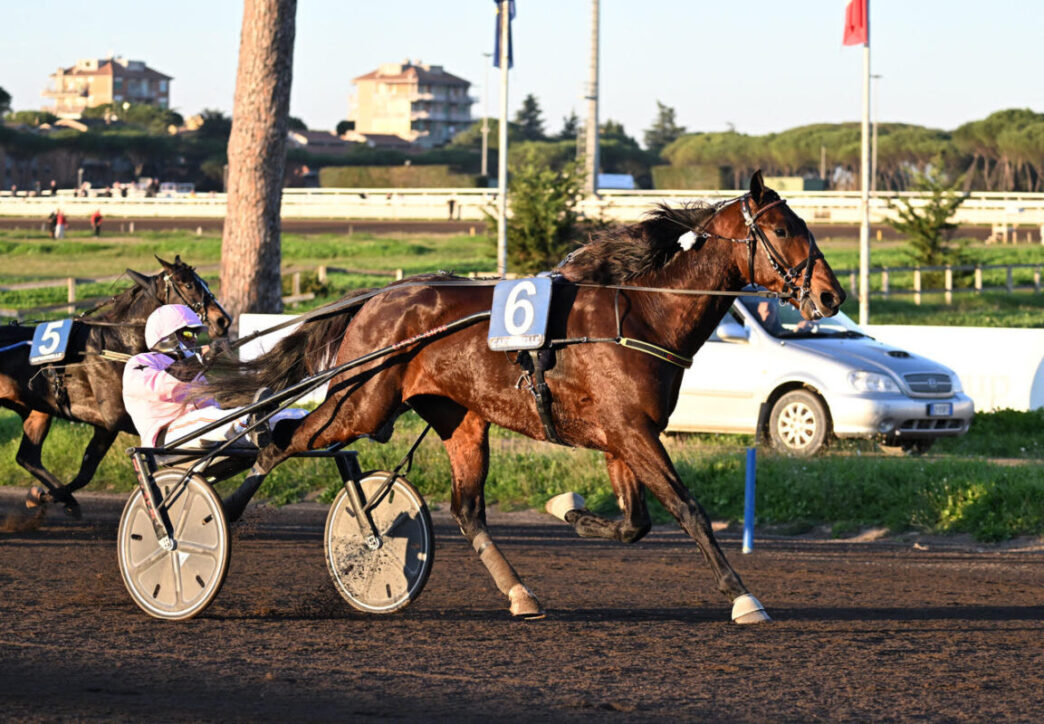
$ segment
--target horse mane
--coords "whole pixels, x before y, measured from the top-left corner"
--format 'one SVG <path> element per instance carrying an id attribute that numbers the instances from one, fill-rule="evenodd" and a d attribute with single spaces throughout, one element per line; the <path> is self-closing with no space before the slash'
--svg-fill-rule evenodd
<path id="1" fill-rule="evenodd" d="M 619 284 L 662 268 L 672 260 L 682 249 L 678 242 L 679 237 L 687 231 L 700 229 L 719 209 L 721 205 L 700 201 L 694 201 L 679 207 L 672 207 L 662 202 L 646 214 L 642 221 L 628 225 L 619 225 L 596 234 L 560 263 L 556 270 L 572 281 L 580 281 L 604 284 Z"/>
<path id="2" fill-rule="evenodd" d="M 129 288 L 117 294 L 113 297 L 110 305 L 106 308 L 99 310 L 97 317 L 112 320 L 124 320 L 128 315 L 137 305 L 139 301 L 145 293 L 143 289 L 135 284 Z"/>

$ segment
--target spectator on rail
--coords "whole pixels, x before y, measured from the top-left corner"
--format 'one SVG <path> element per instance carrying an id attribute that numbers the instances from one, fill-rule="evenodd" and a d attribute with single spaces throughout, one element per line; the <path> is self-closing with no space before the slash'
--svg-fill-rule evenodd
<path id="1" fill-rule="evenodd" d="M 103 218 L 100 209 L 96 209 L 90 217 L 91 228 L 95 237 L 100 236 L 101 225 Z"/>
<path id="2" fill-rule="evenodd" d="M 212 399 L 198 400 L 198 389 L 208 383 L 200 373 L 186 381 L 172 374 L 181 368 L 170 369 L 176 362 L 201 358 L 206 349 L 205 326 L 193 310 L 183 304 L 161 306 L 148 317 L 145 328 L 145 339 L 150 351 L 133 356 L 126 364 L 123 376 L 123 401 L 145 446 L 162 446 L 228 416 L 238 408 L 223 410 Z M 199 436 L 184 447 L 207 447 L 220 444 L 239 435 L 251 425 L 251 416 L 244 415 Z M 291 408 L 279 412 L 272 416 L 260 434 L 250 433 L 251 442 L 259 446 L 267 444 L 268 434 L 281 422 L 298 420 L 308 414 L 308 410 Z"/>
<path id="3" fill-rule="evenodd" d="M 53 197 L 57 195 L 57 182 L 53 178 L 50 182 L 50 195 Z"/>

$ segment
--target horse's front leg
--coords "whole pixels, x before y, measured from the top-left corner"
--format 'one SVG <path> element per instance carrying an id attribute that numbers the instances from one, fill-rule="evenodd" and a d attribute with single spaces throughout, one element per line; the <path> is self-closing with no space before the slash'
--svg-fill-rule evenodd
<path id="1" fill-rule="evenodd" d="M 57 501 L 63 503 L 66 514 L 79 519 L 81 513 L 78 503 L 71 495 L 61 493 L 62 489 L 62 482 L 43 466 L 41 456 L 42 445 L 49 431 L 53 418 L 47 413 L 29 409 L 23 418 L 23 436 L 16 454 L 16 462 L 44 485 L 45 489 L 35 485 L 30 488 L 25 501 L 27 507 L 34 508 L 44 504 Z"/>
<path id="2" fill-rule="evenodd" d="M 678 520 L 680 525 L 696 542 L 713 573 L 718 589 L 733 602 L 732 619 L 737 623 L 755 623 L 771 620 L 759 601 L 751 594 L 726 559 L 717 542 L 707 513 L 684 485 L 655 432 L 648 431 L 630 437 L 625 447 L 615 454 L 626 461 L 628 465 L 671 514 Z"/>
<path id="3" fill-rule="evenodd" d="M 583 498 L 575 493 L 564 493 L 549 500 L 546 507 L 547 511 L 573 526 L 581 537 L 604 538 L 625 543 L 635 543 L 645 536 L 651 528 L 651 522 L 644 496 L 644 488 L 631 469 L 621 460 L 606 452 L 605 457 L 611 483 L 624 518 L 620 520 L 612 520 L 596 514 L 583 507 Z"/>
<path id="4" fill-rule="evenodd" d="M 473 412 L 466 412 L 461 408 L 447 411 L 446 406 L 439 410 L 427 408 L 422 402 L 416 408 L 433 426 L 442 439 L 449 456 L 452 472 L 452 513 L 462 532 L 478 554 L 498 589 L 508 597 L 510 614 L 522 618 L 541 618 L 545 614 L 537 598 L 522 582 L 516 571 L 501 552 L 489 534 L 485 516 L 484 487 L 489 461 L 488 423 Z"/>

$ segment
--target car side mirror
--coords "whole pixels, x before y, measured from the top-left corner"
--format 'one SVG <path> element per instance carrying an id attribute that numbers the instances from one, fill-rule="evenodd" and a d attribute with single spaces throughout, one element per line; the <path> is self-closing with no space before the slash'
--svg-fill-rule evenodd
<path id="1" fill-rule="evenodd" d="M 727 319 L 719 324 L 716 330 L 717 337 L 723 341 L 733 343 L 744 343 L 749 341 L 749 330 L 742 325 L 731 319 Z"/>

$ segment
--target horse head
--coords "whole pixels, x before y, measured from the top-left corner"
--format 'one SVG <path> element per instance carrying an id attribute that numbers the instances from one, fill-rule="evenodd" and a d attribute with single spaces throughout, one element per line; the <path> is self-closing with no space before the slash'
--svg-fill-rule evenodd
<path id="1" fill-rule="evenodd" d="M 800 310 L 803 317 L 808 320 L 836 315 L 846 296 L 831 268 L 816 245 L 814 236 L 805 223 L 776 192 L 765 186 L 760 169 L 751 179 L 749 193 L 724 207 L 717 215 L 716 236 L 747 244 L 746 258 L 740 266 L 743 275 L 749 282 L 789 296 L 788 301 Z"/>
<path id="2" fill-rule="evenodd" d="M 176 256 L 174 262 L 165 261 L 157 256 L 156 258 L 163 268 L 164 272 L 155 278 L 158 288 L 151 293 L 163 304 L 184 304 L 193 309 L 208 326 L 211 334 L 216 337 L 226 335 L 231 324 L 231 317 L 219 302 L 204 279 L 190 266 L 181 261 L 180 256 Z M 127 270 L 134 281 L 148 290 L 149 278 Z"/>

